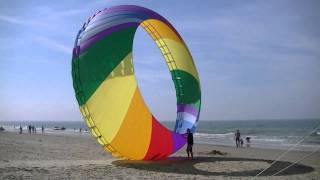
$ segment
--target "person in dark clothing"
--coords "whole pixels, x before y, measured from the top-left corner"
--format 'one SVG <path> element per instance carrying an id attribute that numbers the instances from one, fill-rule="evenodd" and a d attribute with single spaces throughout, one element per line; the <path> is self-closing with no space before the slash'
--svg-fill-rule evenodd
<path id="1" fill-rule="evenodd" d="M 246 137 L 246 146 L 249 147 L 250 147 L 250 141 L 251 137 Z"/>
<path id="2" fill-rule="evenodd" d="M 236 147 L 240 147 L 240 135 L 241 137 L 240 132 L 238 129 L 235 134 L 236 146 Z"/>
<path id="3" fill-rule="evenodd" d="M 187 147 L 186 151 L 187 151 L 188 158 L 190 158 L 190 154 L 192 159 L 193 157 L 193 153 L 192 148 L 194 143 L 193 140 L 193 132 L 192 134 L 190 129 L 187 129 Z"/>
<path id="4" fill-rule="evenodd" d="M 250 143 L 250 141 L 251 137 L 246 137 L 246 142 L 249 143 Z"/>

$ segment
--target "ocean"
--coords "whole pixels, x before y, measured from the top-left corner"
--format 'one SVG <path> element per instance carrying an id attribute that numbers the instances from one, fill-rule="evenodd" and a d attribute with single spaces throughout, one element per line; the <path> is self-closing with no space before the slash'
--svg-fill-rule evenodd
<path id="1" fill-rule="evenodd" d="M 244 141 L 244 147 L 268 148 L 273 149 L 287 149 L 294 145 L 302 139 L 305 138 L 300 144 L 295 147 L 295 150 L 312 151 L 320 147 L 320 119 L 306 119 L 304 120 L 245 120 L 223 121 L 199 121 L 198 127 L 194 136 L 195 143 L 216 145 L 229 146 L 235 146 L 234 133 L 238 128 Z M 25 133 L 27 132 L 27 125 L 35 125 L 39 133 L 41 131 L 41 127 L 43 124 L 46 133 L 64 133 L 76 135 L 90 135 L 86 130 L 88 129 L 83 121 L 29 121 L 27 122 L 11 121 L 9 122 L 0 122 L 0 126 L 2 126 L 8 131 L 18 132 L 20 124 L 23 128 Z M 171 129 L 173 129 L 175 121 L 163 121 L 162 124 Z M 64 131 L 52 129 L 57 126 L 67 128 Z M 245 137 L 250 137 L 250 143 L 246 143 Z M 78 133 L 81 127 L 82 133 Z M 315 131 L 311 133 L 314 129 Z"/>

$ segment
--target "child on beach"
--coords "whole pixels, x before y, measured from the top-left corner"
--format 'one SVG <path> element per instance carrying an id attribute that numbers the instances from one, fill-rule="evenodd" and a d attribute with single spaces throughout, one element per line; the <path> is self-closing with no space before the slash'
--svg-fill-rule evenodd
<path id="1" fill-rule="evenodd" d="M 249 147 L 250 147 L 250 141 L 251 137 L 246 137 L 246 146 Z"/>

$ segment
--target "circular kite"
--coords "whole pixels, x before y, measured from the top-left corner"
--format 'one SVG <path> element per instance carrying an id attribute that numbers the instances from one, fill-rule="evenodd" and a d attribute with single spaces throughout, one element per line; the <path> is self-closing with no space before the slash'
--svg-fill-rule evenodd
<path id="1" fill-rule="evenodd" d="M 181 148 L 186 142 L 185 135 L 187 128 L 194 132 L 198 121 L 201 103 L 201 92 L 198 74 L 191 55 L 184 41 L 172 25 L 163 17 L 151 10 L 142 7 L 130 5 L 110 7 L 98 12 L 88 19 L 77 35 L 73 51 L 72 66 L 73 85 L 80 110 L 87 125 L 93 134 L 106 151 L 110 152 L 113 156 L 133 160 L 153 160 L 164 159 Z M 175 86 L 177 101 L 177 116 L 174 131 L 168 129 L 156 120 L 146 105 L 142 97 L 135 78 L 133 64 L 132 51 L 134 36 L 138 27 L 142 27 L 153 39 L 163 55 Z"/>

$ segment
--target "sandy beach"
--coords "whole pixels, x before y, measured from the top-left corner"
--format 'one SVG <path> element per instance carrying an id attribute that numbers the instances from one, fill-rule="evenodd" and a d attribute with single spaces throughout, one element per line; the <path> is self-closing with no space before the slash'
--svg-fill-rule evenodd
<path id="1" fill-rule="evenodd" d="M 262 170 L 270 165 L 284 150 L 263 149 L 253 148 L 240 148 L 217 146 L 195 144 L 194 149 L 195 158 L 191 160 L 185 158 L 185 147 L 166 160 L 158 161 L 131 161 L 121 160 L 114 158 L 103 150 L 92 137 L 87 135 L 53 134 L 38 134 L 34 135 L 24 134 L 19 134 L 12 132 L 0 132 L 0 179 L 250 179 Z M 257 178 L 258 179 L 320 179 L 320 154 L 319 152 L 312 155 L 278 175 L 270 177 L 272 174 L 298 160 L 311 152 L 297 151 L 292 151 Z M 216 149 L 216 153 L 211 152 Z"/>

